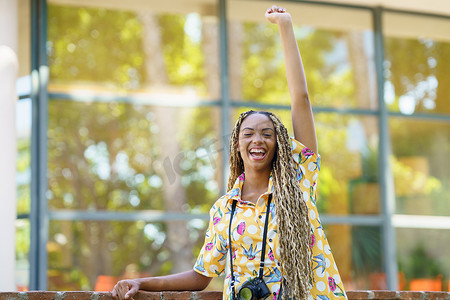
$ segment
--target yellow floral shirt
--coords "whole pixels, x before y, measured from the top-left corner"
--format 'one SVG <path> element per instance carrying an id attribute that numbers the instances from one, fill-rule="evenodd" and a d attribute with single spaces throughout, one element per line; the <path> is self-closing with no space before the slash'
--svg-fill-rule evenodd
<path id="1" fill-rule="evenodd" d="M 241 200 L 241 192 L 245 178 L 245 174 L 241 174 L 236 181 L 234 187 L 225 195 L 218 199 L 211 209 L 209 226 L 206 232 L 205 241 L 194 268 L 196 272 L 208 277 L 215 277 L 220 275 L 225 271 L 226 275 L 223 295 L 223 299 L 229 299 L 231 294 L 228 252 L 228 231 L 232 200 L 237 200 L 236 211 L 232 221 L 232 238 L 233 267 L 236 283 L 236 291 L 239 291 L 240 286 L 247 280 L 258 276 L 264 226 L 265 219 L 267 215 L 267 205 L 268 197 L 273 191 L 272 175 L 270 178 L 267 192 L 260 196 L 256 204 Z M 311 291 L 311 299 L 325 300 L 333 298 L 346 299 L 344 288 L 328 242 L 319 219 L 316 204 L 316 191 L 318 174 L 320 170 L 320 157 L 292 138 L 292 151 L 297 173 L 297 178 L 309 210 L 311 224 L 313 259 L 313 279 Z M 264 280 L 272 293 L 273 299 L 277 299 L 282 279 L 280 257 L 280 251 L 277 234 L 278 230 L 275 212 L 276 206 L 276 199 L 270 205 L 264 274 Z"/>

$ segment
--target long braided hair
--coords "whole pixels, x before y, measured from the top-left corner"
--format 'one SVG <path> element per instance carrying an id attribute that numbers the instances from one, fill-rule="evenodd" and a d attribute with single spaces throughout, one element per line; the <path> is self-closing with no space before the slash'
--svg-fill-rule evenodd
<path id="1" fill-rule="evenodd" d="M 311 238 L 311 225 L 308 216 L 308 210 L 298 183 L 291 148 L 291 142 L 286 128 L 276 116 L 269 112 L 251 110 L 241 114 L 234 127 L 230 139 L 230 174 L 228 182 L 228 191 L 231 190 L 236 180 L 244 171 L 244 165 L 238 149 L 239 134 L 241 125 L 245 118 L 252 114 L 263 114 L 269 117 L 273 123 L 276 135 L 277 149 L 273 161 L 272 169 L 274 190 L 273 195 L 276 207 L 276 214 L 278 226 L 281 263 L 283 278 L 283 300 L 288 298 L 307 299 L 309 294 L 312 275 L 312 254 L 310 246 Z"/>

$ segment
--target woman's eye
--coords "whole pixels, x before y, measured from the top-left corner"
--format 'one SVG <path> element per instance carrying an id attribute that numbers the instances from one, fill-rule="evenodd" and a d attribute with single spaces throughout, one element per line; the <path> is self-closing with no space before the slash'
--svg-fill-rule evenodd
<path id="1" fill-rule="evenodd" d="M 271 137 L 273 135 L 269 134 L 263 134 L 264 137 Z"/>
<path id="2" fill-rule="evenodd" d="M 253 134 L 249 133 L 244 133 L 243 136 L 245 137 L 249 137 Z"/>

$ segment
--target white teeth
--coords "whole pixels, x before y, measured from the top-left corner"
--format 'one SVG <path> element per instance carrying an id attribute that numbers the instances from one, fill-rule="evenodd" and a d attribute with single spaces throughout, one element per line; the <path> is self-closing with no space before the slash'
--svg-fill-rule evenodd
<path id="1" fill-rule="evenodd" d="M 249 152 L 254 153 L 264 153 L 266 152 L 262 149 L 253 149 Z"/>

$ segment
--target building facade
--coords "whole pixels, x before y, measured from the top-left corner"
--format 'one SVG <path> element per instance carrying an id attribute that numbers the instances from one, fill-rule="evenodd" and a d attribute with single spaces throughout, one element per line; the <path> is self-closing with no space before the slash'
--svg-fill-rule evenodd
<path id="1" fill-rule="evenodd" d="M 17 189 L 7 194 L 9 216 L 17 214 L 17 219 L 3 222 L 15 230 L 15 245 L 10 234 L 8 253 L 15 253 L 15 289 L 88 290 L 99 289 L 102 281 L 129 277 L 165 274 L 190 269 L 202 244 L 210 206 L 225 190 L 228 171 L 228 140 L 232 125 L 241 112 L 250 109 L 274 111 L 289 128 L 289 97 L 284 72 L 284 62 L 277 29 L 264 20 L 264 12 L 272 3 L 267 1 L 221 0 L 117 1 L 21 0 L 5 2 L 1 15 L 14 16 L 8 24 L 18 24 L 16 33 L 3 26 L 2 33 L 12 36 L 9 43 L 19 60 L 18 77 L 15 89 L 5 82 L 19 96 L 14 108 L 2 112 L 7 116 L 16 116 L 17 139 L 8 136 L 9 129 L 1 133 L 11 142 L 6 161 L 16 161 L 16 177 L 12 168 L 1 170 L 3 178 L 14 178 Z M 318 190 L 321 219 L 347 289 L 414 289 L 422 278 L 439 290 L 448 288 L 450 266 L 448 245 L 450 241 L 450 111 L 449 91 L 450 19 L 448 10 L 384 6 L 360 1 L 352 3 L 304 1 L 279 2 L 292 14 L 297 38 L 304 63 L 316 124 L 322 162 Z M 4 100 L 14 104 L 11 92 Z M 211 288 L 221 290 L 219 279 Z M 14 71 L 7 71 L 9 78 L 15 78 Z"/>

